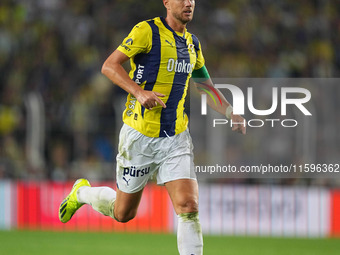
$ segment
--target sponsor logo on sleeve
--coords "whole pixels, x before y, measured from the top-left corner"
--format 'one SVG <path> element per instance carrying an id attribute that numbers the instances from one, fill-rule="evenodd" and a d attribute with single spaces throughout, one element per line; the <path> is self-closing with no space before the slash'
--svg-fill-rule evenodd
<path id="1" fill-rule="evenodd" d="M 133 44 L 133 40 L 130 38 L 129 38 L 124 42 L 126 43 L 122 43 L 121 46 L 121 48 L 122 46 L 125 50 L 130 51 L 132 50 L 128 47 L 131 46 Z"/>

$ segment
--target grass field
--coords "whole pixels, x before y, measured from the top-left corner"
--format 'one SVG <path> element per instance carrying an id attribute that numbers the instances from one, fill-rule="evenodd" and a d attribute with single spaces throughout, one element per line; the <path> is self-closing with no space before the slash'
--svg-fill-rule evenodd
<path id="1" fill-rule="evenodd" d="M 175 235 L 155 234 L 128 234 L 106 233 L 80 233 L 58 232 L 6 231 L 0 231 L 0 254 L 3 255 L 66 255 L 99 255 L 103 254 L 122 255 L 177 255 L 176 239 Z M 236 237 L 204 236 L 204 241 L 205 245 L 204 252 L 205 255 L 218 255 L 222 254 L 231 255 L 332 255 L 340 254 L 340 239 L 301 239 L 279 238 Z"/>

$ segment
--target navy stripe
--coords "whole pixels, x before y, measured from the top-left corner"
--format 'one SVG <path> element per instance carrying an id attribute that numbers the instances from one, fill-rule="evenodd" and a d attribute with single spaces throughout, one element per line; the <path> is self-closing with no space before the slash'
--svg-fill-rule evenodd
<path id="1" fill-rule="evenodd" d="M 199 49 L 199 42 L 198 38 L 194 35 L 192 33 L 192 39 L 196 53 L 196 57 L 198 57 L 198 53 L 197 52 Z"/>
<path id="2" fill-rule="evenodd" d="M 145 85 L 144 90 L 147 90 L 152 91 L 157 79 L 157 77 L 159 70 L 161 58 L 161 43 L 160 38 L 159 29 L 157 25 L 155 25 L 154 20 L 149 20 L 151 21 L 147 21 L 147 22 L 150 26 L 152 30 L 152 47 L 149 53 L 144 55 L 142 60 L 145 61 L 145 73 L 147 73 L 147 82 Z M 145 109 L 146 108 L 142 106 L 141 111 L 142 116 L 144 116 Z"/>
<path id="3" fill-rule="evenodd" d="M 165 27 L 169 30 L 175 34 L 175 32 L 167 23 L 164 18 L 165 17 L 160 17 L 160 19 Z"/>
<path id="4" fill-rule="evenodd" d="M 161 122 L 160 132 L 159 136 L 162 137 L 175 135 L 176 122 L 177 118 L 177 110 L 179 102 L 183 96 L 184 90 L 186 86 L 186 82 L 188 77 L 188 72 L 176 72 L 174 78 L 173 83 L 169 97 L 166 104 L 167 108 L 163 108 L 161 113 L 161 117 L 160 124 Z M 177 54 L 178 68 L 182 65 L 183 67 L 183 60 L 188 66 L 190 63 L 190 57 L 187 46 L 186 39 L 183 38 L 174 33 L 174 38 L 175 38 Z"/>
<path id="5" fill-rule="evenodd" d="M 141 84 L 146 80 L 147 80 L 147 61 L 147 54 L 143 53 L 139 53 L 141 54 L 137 54 L 134 58 L 134 60 L 136 67 L 136 68 L 134 72 L 133 80 L 136 81 L 139 68 L 140 65 L 145 67 L 141 70 L 143 70 L 143 74 L 141 79 L 139 79 L 139 83 L 137 84 Z"/>

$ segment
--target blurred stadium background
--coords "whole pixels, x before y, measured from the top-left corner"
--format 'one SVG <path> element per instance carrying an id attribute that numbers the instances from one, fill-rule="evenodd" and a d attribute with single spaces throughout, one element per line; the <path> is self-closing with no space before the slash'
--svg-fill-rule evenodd
<path id="1" fill-rule="evenodd" d="M 100 74 L 101 65 L 138 21 L 166 14 L 161 1 L 147 0 L 142 1 L 122 0 L 1 0 L 0 7 L 0 230 L 30 230 L 63 231 L 93 232 L 108 232 L 175 233 L 176 221 L 167 195 L 163 189 L 152 184 L 147 187 L 137 218 L 126 225 L 116 223 L 84 207 L 69 224 L 63 225 L 58 221 L 57 209 L 61 200 L 69 190 L 74 180 L 80 177 L 88 178 L 92 184 L 114 186 L 115 157 L 125 93 Z M 209 71 L 212 77 L 256 77 L 283 78 L 287 77 L 336 78 L 340 75 L 340 2 L 336 0 L 227 0 L 198 0 L 194 20 L 188 27 L 201 41 Z M 284 179 L 280 180 L 242 179 L 220 179 L 201 176 L 201 218 L 204 234 L 222 236 L 217 247 L 223 247 L 225 240 L 239 244 L 239 249 L 251 239 L 236 240 L 224 236 L 264 236 L 310 238 L 340 237 L 340 181 L 336 178 Z M 317 149 L 317 162 L 340 159 L 339 110 L 340 87 L 333 87 L 320 93 L 317 109 L 320 113 L 317 125 L 322 132 L 317 134 L 314 145 Z M 301 250 L 308 251 L 308 254 L 333 254 L 339 247 L 338 241 L 328 245 L 329 253 L 321 243 L 319 249 L 309 245 L 316 240 L 312 239 L 307 248 L 281 254 L 303 254 Z M 252 146 L 244 157 L 250 162 L 254 152 L 258 162 L 268 162 L 268 151 Z M 275 249 L 285 249 L 278 244 L 263 237 L 252 241 L 250 245 L 255 245 L 264 240 L 266 244 L 273 242 L 273 247 L 264 245 L 258 248 L 264 254 L 272 254 Z M 233 146 L 232 159 L 242 160 L 237 141 L 231 138 L 227 140 Z M 253 144 L 254 137 L 248 135 L 242 144 Z M 228 251 L 211 251 L 206 254 L 229 254 Z M 239 254 L 259 254 L 250 249 Z M 175 239 L 171 236 L 173 252 Z M 295 160 L 286 157 L 287 162 Z M 13 251 L 3 254 L 17 254 Z"/>

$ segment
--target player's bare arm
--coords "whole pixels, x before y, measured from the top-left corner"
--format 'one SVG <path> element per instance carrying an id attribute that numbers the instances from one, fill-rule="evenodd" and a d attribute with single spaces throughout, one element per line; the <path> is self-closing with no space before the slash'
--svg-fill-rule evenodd
<path id="1" fill-rule="evenodd" d="M 211 97 L 207 97 L 207 104 L 214 110 L 220 113 L 225 116 L 228 108 L 231 105 L 224 96 L 217 88 L 216 91 L 218 94 L 222 102 L 222 105 L 218 104 L 216 105 Z M 240 123 L 244 123 L 244 118 L 239 115 L 234 115 L 231 111 L 230 116 L 230 117 L 233 123 L 237 123 L 233 125 L 232 130 L 244 134 L 246 134 L 246 126 Z M 214 87 L 212 80 L 210 78 L 203 83 L 207 85 Z M 199 83 L 195 83 L 195 87 L 199 87 L 203 85 Z M 200 94 L 206 93 L 202 90 L 198 90 Z"/>
<path id="2" fill-rule="evenodd" d="M 167 107 L 162 100 L 158 97 L 164 97 L 164 95 L 160 93 L 152 91 L 148 91 L 144 90 L 130 78 L 128 74 L 123 67 L 122 64 L 129 60 L 129 57 L 123 53 L 117 50 L 115 50 L 107 59 L 104 63 L 101 70 L 103 74 L 109 78 L 112 82 L 116 84 L 127 92 L 135 96 L 138 101 L 139 101 L 141 105 L 150 110 L 158 104 L 165 108 Z"/>

